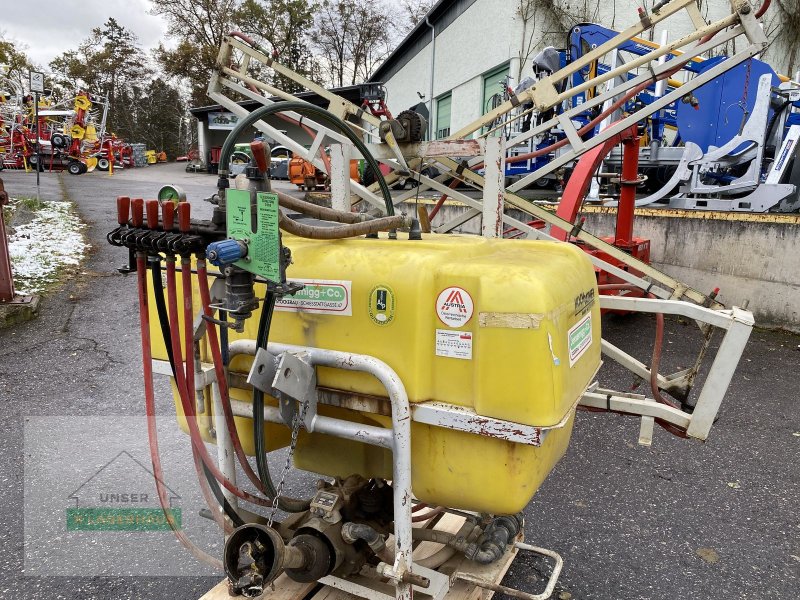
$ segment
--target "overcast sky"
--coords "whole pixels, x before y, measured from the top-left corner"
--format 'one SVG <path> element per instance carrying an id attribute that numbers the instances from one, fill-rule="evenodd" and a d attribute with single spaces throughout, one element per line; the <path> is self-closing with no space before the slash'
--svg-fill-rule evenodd
<path id="1" fill-rule="evenodd" d="M 0 0 L 0 31 L 6 37 L 27 47 L 26 52 L 34 63 L 45 66 L 56 56 L 68 49 L 73 49 L 88 36 L 92 28 L 102 25 L 110 17 L 114 17 L 122 25 L 136 34 L 143 48 L 147 50 L 156 46 L 165 34 L 166 26 L 162 19 L 149 14 L 150 0 L 37 0 L 33 2 L 20 0 Z"/>

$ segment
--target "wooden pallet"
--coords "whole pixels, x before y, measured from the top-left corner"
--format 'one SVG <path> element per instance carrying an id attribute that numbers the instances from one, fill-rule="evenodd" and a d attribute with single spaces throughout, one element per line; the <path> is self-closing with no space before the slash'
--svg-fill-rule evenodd
<path id="1" fill-rule="evenodd" d="M 274 581 L 274 590 L 268 590 L 256 600 L 357 600 L 358 596 L 327 586 L 321 586 L 317 583 L 297 583 L 283 574 Z M 449 575 L 457 571 L 465 571 L 488 582 L 499 584 L 512 564 L 517 552 L 516 548 L 511 548 L 500 560 L 490 565 L 481 565 L 467 560 L 462 556 L 456 555 L 441 566 L 438 571 Z M 446 596 L 450 600 L 489 600 L 494 593 L 463 581 L 456 581 Z M 421 526 L 430 526 L 439 531 L 454 533 L 458 531 L 464 522 L 464 518 L 448 513 L 434 524 L 422 522 Z M 203 596 L 199 600 L 231 600 L 228 591 L 227 580 L 223 580 Z M 413 556 L 418 561 L 441 549 L 441 545 L 431 542 L 421 542 L 415 547 Z"/>

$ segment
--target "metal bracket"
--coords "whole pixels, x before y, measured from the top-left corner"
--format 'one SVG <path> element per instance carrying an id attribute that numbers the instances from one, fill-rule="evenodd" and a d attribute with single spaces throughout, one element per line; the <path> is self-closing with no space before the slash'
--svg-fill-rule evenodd
<path id="1" fill-rule="evenodd" d="M 279 357 L 277 368 L 271 387 L 281 392 L 280 407 L 282 416 L 287 424 L 291 424 L 297 409 L 296 403 L 289 400 L 290 399 L 307 404 L 304 422 L 305 429 L 309 432 L 313 431 L 317 416 L 316 369 L 305 359 L 307 355 L 303 352 L 295 354 L 284 352 Z"/>
<path id="2" fill-rule="evenodd" d="M 277 357 L 269 352 L 265 349 L 259 348 L 256 353 L 249 373 L 247 377 L 247 382 L 255 388 L 266 394 L 273 395 L 272 383 L 277 372 Z"/>

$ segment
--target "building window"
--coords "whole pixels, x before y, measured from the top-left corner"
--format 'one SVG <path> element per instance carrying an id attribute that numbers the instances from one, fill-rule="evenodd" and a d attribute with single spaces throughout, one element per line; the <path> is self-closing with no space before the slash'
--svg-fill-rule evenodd
<path id="1" fill-rule="evenodd" d="M 483 78 L 483 89 L 481 114 L 486 114 L 504 102 L 506 98 L 506 90 L 508 85 L 509 65 L 506 64 L 485 74 Z M 482 133 L 489 131 L 492 127 L 483 127 Z"/>
<path id="2" fill-rule="evenodd" d="M 448 137 L 450 134 L 450 127 L 451 113 L 452 97 L 450 93 L 437 99 L 436 110 L 436 130 L 435 135 L 436 139 L 442 139 Z"/>

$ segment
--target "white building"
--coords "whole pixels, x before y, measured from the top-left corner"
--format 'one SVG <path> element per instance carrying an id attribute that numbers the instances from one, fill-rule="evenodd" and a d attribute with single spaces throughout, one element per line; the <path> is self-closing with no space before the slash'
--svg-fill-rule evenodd
<path id="1" fill-rule="evenodd" d="M 530 60 L 545 46 L 565 47 L 568 31 L 579 22 L 595 22 L 613 29 L 622 30 L 638 21 L 637 8 L 642 4 L 633 0 L 440 0 L 372 76 L 370 81 L 384 81 L 388 94 L 388 105 L 393 114 L 417 106 L 422 98 L 432 113 L 431 127 L 435 138 L 444 137 L 476 119 L 490 108 L 487 104 L 492 95 L 502 90 L 501 83 L 507 76 L 512 87 L 531 72 Z M 660 41 L 665 27 L 669 28 L 667 35 L 671 42 L 694 30 L 686 13 L 682 11 L 656 26 L 652 34 L 654 41 Z M 707 21 L 716 20 L 730 14 L 729 0 L 706 0 L 701 10 Z M 646 5 L 652 5 L 654 0 L 646 0 Z"/>

